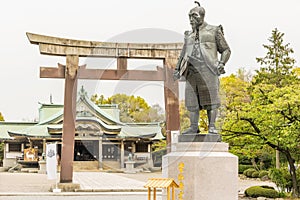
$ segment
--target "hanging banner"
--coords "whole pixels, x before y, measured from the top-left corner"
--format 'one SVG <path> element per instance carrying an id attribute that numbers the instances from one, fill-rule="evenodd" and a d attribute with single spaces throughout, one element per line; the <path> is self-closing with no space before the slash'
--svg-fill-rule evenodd
<path id="1" fill-rule="evenodd" d="M 56 179 L 57 177 L 57 154 L 56 143 L 52 144 L 47 144 L 46 149 L 46 165 L 47 175 L 48 179 Z"/>

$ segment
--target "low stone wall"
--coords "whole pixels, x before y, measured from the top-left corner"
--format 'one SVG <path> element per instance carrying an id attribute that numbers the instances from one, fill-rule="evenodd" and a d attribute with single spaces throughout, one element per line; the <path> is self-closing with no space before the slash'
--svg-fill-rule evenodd
<path id="1" fill-rule="evenodd" d="M 5 167 L 0 167 L 0 172 L 3 172 L 8 171 L 9 168 Z"/>
<path id="2" fill-rule="evenodd" d="M 103 161 L 103 169 L 106 170 L 120 170 L 120 165 L 119 161 Z"/>
<path id="3" fill-rule="evenodd" d="M 73 170 L 76 171 L 88 171 L 99 170 L 99 162 L 97 161 L 74 161 L 73 164 Z"/>
<path id="4" fill-rule="evenodd" d="M 73 161 L 73 171 L 98 171 L 99 169 L 99 162 L 97 161 Z M 57 171 L 60 172 L 60 166 L 61 168 L 60 163 L 57 167 Z"/>
<path id="5" fill-rule="evenodd" d="M 3 167 L 8 168 L 15 166 L 17 163 L 16 162 L 16 158 L 5 158 L 7 159 L 3 159 Z"/>

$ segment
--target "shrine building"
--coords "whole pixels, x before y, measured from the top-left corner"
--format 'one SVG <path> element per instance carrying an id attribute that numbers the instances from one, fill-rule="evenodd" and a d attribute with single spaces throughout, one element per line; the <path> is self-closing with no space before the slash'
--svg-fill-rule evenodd
<path id="1" fill-rule="evenodd" d="M 128 161 L 128 157 L 132 158 L 135 162 L 136 167 L 153 167 L 153 162 L 151 152 L 151 147 L 154 143 L 164 139 L 161 129 L 160 122 L 154 123 L 124 123 L 120 121 L 120 111 L 117 105 L 110 104 L 108 105 L 97 105 L 89 99 L 85 90 L 82 87 L 77 97 L 76 114 L 76 124 L 74 154 L 74 163 L 73 161 L 74 170 L 97 169 L 121 169 L 125 167 L 125 162 Z M 12 167 L 17 164 L 18 160 L 24 158 L 24 149 L 32 148 L 36 149 L 38 159 L 41 160 L 46 151 L 46 143 L 53 143 L 57 142 L 58 155 L 61 154 L 62 135 L 63 123 L 63 105 L 51 104 L 40 104 L 39 113 L 39 122 L 0 122 L 0 141 L 4 141 L 4 150 L 3 167 Z"/>

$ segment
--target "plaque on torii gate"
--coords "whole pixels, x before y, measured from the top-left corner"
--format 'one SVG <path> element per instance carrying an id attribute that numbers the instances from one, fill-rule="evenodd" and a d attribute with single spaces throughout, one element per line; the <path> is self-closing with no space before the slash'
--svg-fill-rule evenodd
<path id="1" fill-rule="evenodd" d="M 121 43 L 101 42 L 67 39 L 42 35 L 30 33 L 26 33 L 30 43 L 39 45 L 40 54 L 56 56 L 66 56 L 66 65 L 59 64 L 58 67 L 40 67 L 40 78 L 65 78 L 64 110 L 63 114 L 64 118 L 63 123 L 61 164 L 60 183 L 68 183 L 72 182 L 73 176 L 73 163 L 75 131 L 76 111 L 77 79 L 84 79 L 113 80 L 128 80 L 151 81 L 164 81 L 164 92 L 166 116 L 166 129 L 169 134 L 171 130 L 179 130 L 179 112 L 178 89 L 178 82 L 174 82 L 172 68 L 175 68 L 178 58 L 182 48 L 183 43 Z M 79 57 L 117 58 L 117 69 L 89 69 L 85 66 L 79 66 Z M 159 59 L 163 60 L 163 68 L 157 67 L 157 71 L 141 70 L 127 70 L 127 58 L 140 59 Z M 170 136 L 166 139 L 170 149 Z"/>

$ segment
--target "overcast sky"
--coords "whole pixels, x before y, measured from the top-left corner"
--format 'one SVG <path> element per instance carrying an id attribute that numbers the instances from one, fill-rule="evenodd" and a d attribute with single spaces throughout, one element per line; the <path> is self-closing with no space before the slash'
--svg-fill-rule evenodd
<path id="1" fill-rule="evenodd" d="M 54 103 L 63 104 L 64 81 L 56 79 L 39 79 L 39 66 L 56 66 L 58 62 L 64 64 L 66 60 L 62 57 L 54 57 L 40 56 L 38 46 L 30 44 L 25 33 L 29 32 L 53 36 L 76 39 L 100 41 L 133 42 L 182 42 L 184 31 L 190 29 L 188 18 L 188 11 L 195 6 L 192 0 L 116 0 L 112 1 L 102 0 L 69 1 L 53 0 L 49 1 L 31 0 L 24 1 L 11 0 L 2 2 L 0 13 L 1 36 L 0 41 L 0 84 L 1 90 L 0 109 L 6 121 L 23 120 L 32 120 L 38 116 L 38 102 L 49 103 L 49 97 L 52 93 Z M 300 57 L 300 24 L 299 20 L 300 6 L 299 0 L 206 0 L 202 0 L 201 4 L 206 10 L 206 21 L 210 24 L 216 25 L 223 24 L 225 36 L 232 50 L 232 55 L 226 66 L 227 75 L 235 73 L 237 69 L 243 67 L 249 70 L 257 69 L 255 58 L 265 56 L 265 51 L 261 45 L 268 43 L 267 39 L 271 36 L 271 32 L 276 28 L 281 32 L 285 33 L 284 41 L 290 43 L 295 52 L 293 56 L 298 61 Z M 107 97 L 115 93 L 126 92 L 130 95 L 139 95 L 146 99 L 150 105 L 157 103 L 163 105 L 163 85 L 158 82 L 139 83 L 108 81 L 80 81 L 78 87 L 82 85 L 87 88 L 89 94 L 100 93 Z M 110 60 L 102 61 L 85 58 L 80 60 L 81 64 L 86 64 L 96 67 L 104 62 L 106 66 L 113 66 L 114 62 Z M 139 69 L 144 65 L 150 65 L 150 63 L 132 62 L 130 67 Z"/>

